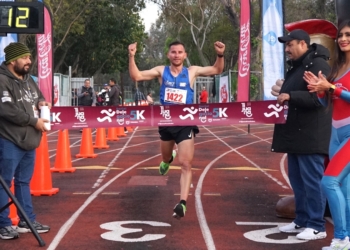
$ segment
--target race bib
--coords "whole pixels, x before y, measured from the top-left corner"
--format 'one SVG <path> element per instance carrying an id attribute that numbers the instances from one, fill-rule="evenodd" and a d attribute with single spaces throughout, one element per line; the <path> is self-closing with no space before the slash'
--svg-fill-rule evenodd
<path id="1" fill-rule="evenodd" d="M 164 101 L 172 103 L 181 104 L 186 104 L 187 90 L 178 89 L 172 88 L 165 88 L 165 94 Z"/>

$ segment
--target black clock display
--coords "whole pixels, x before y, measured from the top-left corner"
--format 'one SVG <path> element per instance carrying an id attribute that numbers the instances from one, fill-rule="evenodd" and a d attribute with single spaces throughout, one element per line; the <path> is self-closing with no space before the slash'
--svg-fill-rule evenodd
<path id="1" fill-rule="evenodd" d="M 0 33 L 16 33 L 37 34 L 44 33 L 44 6 L 42 2 L 8 2 L 0 2 Z"/>

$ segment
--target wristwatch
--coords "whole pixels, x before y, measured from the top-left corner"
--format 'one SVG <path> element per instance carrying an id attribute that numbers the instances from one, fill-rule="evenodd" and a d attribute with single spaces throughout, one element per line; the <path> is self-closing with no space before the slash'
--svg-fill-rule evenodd
<path id="1" fill-rule="evenodd" d="M 329 91 L 329 93 L 333 94 L 335 90 L 336 86 L 332 84 L 328 91 Z"/>

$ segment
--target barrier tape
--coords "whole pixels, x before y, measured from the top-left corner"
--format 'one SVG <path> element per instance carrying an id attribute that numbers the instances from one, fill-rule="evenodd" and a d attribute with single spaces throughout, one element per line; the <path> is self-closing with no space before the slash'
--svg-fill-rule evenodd
<path id="1" fill-rule="evenodd" d="M 237 124 L 266 124 L 285 123 L 288 110 L 288 105 L 281 106 L 274 101 L 253 101 L 251 102 L 218 103 L 183 105 L 169 105 L 161 106 L 157 105 L 149 106 L 120 106 L 116 107 L 108 106 L 101 106 L 93 107 L 89 106 L 67 107 L 52 107 L 50 116 L 51 120 L 51 130 L 70 129 L 95 128 L 102 128 L 132 126 L 190 126 L 195 125 L 218 126 Z"/>

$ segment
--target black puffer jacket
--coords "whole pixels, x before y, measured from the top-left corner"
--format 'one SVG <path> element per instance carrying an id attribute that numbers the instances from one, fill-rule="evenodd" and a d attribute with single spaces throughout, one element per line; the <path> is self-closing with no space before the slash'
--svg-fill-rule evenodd
<path id="1" fill-rule="evenodd" d="M 330 67 L 327 62 L 329 55 L 329 51 L 321 45 L 316 44 L 312 44 L 307 52 L 297 60 L 288 62 L 290 67 L 286 75 L 285 80 L 282 86 L 280 93 L 288 93 L 290 96 L 288 115 L 286 124 L 276 124 L 275 126 L 271 151 L 278 152 L 304 154 L 328 154 L 328 150 L 331 130 L 331 109 L 327 109 L 319 102 L 316 94 L 308 92 L 307 84 L 303 79 L 304 71 L 312 71 L 316 76 L 320 70 L 325 75 L 330 74 Z"/>

